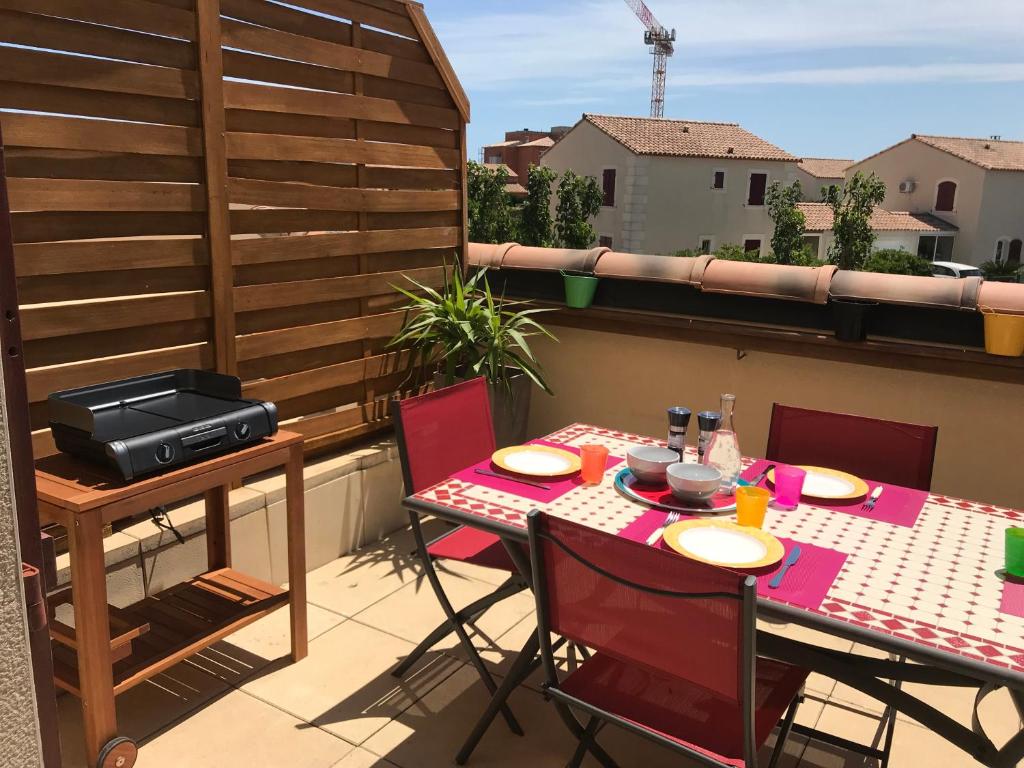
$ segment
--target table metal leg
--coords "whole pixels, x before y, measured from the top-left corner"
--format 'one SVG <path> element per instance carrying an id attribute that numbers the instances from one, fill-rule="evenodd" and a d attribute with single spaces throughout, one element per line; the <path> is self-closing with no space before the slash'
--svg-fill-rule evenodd
<path id="1" fill-rule="evenodd" d="M 487 707 L 457 755 L 456 760 L 457 765 L 465 765 L 473 751 L 494 719 L 502 708 L 513 691 L 531 672 L 536 666 L 536 661 L 539 650 L 539 636 L 534 630 L 530 635 L 505 678 L 492 697 Z"/>
<path id="2" fill-rule="evenodd" d="M 73 603 L 77 649 L 77 659 L 87 759 L 89 765 L 94 765 L 104 744 L 116 735 L 116 723 L 111 656 L 101 509 L 77 515 L 69 535 Z"/>
<path id="3" fill-rule="evenodd" d="M 230 567 L 231 563 L 229 498 L 229 486 L 224 485 L 208 489 L 205 494 L 206 530 L 207 541 L 208 563 L 209 570 L 213 570 Z"/>
<path id="4" fill-rule="evenodd" d="M 297 663 L 308 655 L 308 637 L 306 591 L 304 502 L 303 454 L 301 444 L 290 447 L 288 462 L 286 466 L 286 506 L 290 620 L 291 626 L 292 660 Z"/>

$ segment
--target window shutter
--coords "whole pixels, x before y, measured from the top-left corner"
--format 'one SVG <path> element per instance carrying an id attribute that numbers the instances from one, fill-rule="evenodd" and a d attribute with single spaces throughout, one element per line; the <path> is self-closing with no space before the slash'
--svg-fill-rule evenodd
<path id="1" fill-rule="evenodd" d="M 603 172 L 603 200 L 602 205 L 606 207 L 613 207 L 615 204 L 616 169 L 605 169 Z"/>
<path id="2" fill-rule="evenodd" d="M 748 205 L 764 205 L 767 182 L 767 174 L 761 173 L 755 173 L 750 175 L 750 182 L 748 200 Z"/>
<path id="3" fill-rule="evenodd" d="M 954 205 L 957 186 L 953 181 L 944 181 L 939 184 L 937 190 L 935 208 L 936 211 L 943 211 L 952 212 L 954 209 Z"/>

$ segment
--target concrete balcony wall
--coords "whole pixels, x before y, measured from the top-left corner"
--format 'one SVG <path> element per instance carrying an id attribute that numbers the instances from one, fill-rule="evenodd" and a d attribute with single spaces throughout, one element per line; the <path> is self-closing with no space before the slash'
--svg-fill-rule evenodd
<path id="1" fill-rule="evenodd" d="M 737 394 L 736 426 L 742 449 L 748 455 L 763 457 L 773 402 L 940 426 L 932 491 L 1019 508 L 1024 507 L 1024 483 L 1021 478 L 1022 436 L 1024 432 L 1024 382 L 1016 384 L 754 351 L 740 355 L 732 348 L 553 325 L 558 341 L 534 344 L 556 397 L 534 392 L 529 433 L 541 435 L 573 422 L 585 422 L 661 437 L 666 430 L 665 408 L 675 405 L 717 410 L 721 392 Z M 692 423 L 688 439 L 696 442 L 696 424 Z"/>
<path id="2" fill-rule="evenodd" d="M 405 524 L 409 518 L 400 505 L 403 492 L 400 464 L 394 443 L 389 441 L 310 461 L 304 467 L 306 539 L 306 568 L 311 571 L 359 547 L 378 540 Z M 207 570 L 204 502 L 197 498 L 170 509 L 167 516 L 185 540 L 181 545 L 170 531 L 163 530 L 150 520 L 143 520 L 105 538 L 108 602 L 121 608 Z M 281 584 L 287 581 L 284 473 L 276 473 L 248 479 L 241 488 L 231 490 L 230 500 L 232 567 L 272 583 Z M 66 553 L 58 558 L 58 585 L 67 584 L 70 578 L 70 558 Z"/>

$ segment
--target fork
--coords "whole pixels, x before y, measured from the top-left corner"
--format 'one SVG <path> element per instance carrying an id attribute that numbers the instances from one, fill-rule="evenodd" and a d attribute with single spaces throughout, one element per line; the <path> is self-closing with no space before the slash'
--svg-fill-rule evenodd
<path id="1" fill-rule="evenodd" d="M 874 509 L 880 496 L 882 495 L 884 488 L 883 486 L 877 486 L 868 499 L 862 506 L 862 511 L 870 511 Z"/>
<path id="2" fill-rule="evenodd" d="M 680 516 L 680 512 L 670 512 L 661 526 L 658 527 L 648 538 L 646 542 L 649 545 L 655 545 L 662 535 L 665 529 L 679 520 Z"/>

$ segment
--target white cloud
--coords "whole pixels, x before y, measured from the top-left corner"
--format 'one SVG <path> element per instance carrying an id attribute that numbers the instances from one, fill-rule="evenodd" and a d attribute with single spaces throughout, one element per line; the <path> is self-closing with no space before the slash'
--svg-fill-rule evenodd
<path id="1" fill-rule="evenodd" d="M 1024 27 L 1024 3 L 1019 0 L 862 0 L 657 0 L 652 7 L 661 22 L 678 30 L 677 54 L 670 65 L 671 86 L 692 86 L 755 83 L 804 83 L 923 82 L 950 78 L 969 81 L 1020 81 L 1021 31 Z M 621 0 L 587 0 L 520 12 L 464 14 L 457 19 L 438 18 L 435 25 L 465 85 L 475 89 L 494 89 L 518 83 L 552 84 L 574 82 L 573 99 L 612 89 L 634 88 L 649 82 L 650 57 L 645 54 L 640 23 Z M 855 64 L 835 67 L 838 56 Z M 998 61 L 992 64 L 978 63 L 982 58 Z M 810 65 L 823 59 L 821 69 Z"/>

